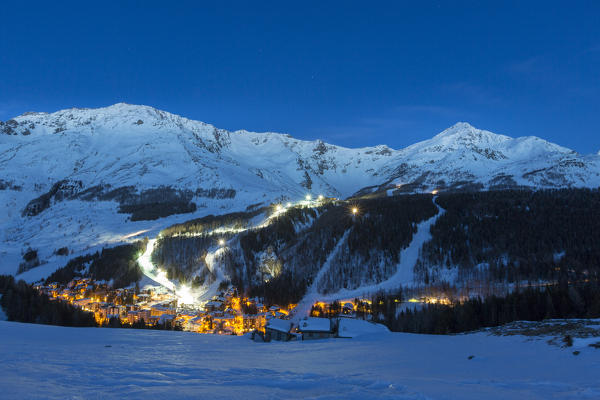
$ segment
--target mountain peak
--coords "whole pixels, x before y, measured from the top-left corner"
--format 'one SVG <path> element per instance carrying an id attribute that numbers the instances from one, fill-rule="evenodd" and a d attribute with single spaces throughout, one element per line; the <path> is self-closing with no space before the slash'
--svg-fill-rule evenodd
<path id="1" fill-rule="evenodd" d="M 474 126 L 467 122 L 461 122 L 459 121 L 449 128 L 446 129 L 446 131 L 457 131 L 474 130 L 478 130 Z"/>
<path id="2" fill-rule="evenodd" d="M 499 144 L 512 140 L 510 137 L 479 129 L 466 122 L 459 122 L 457 123 L 438 134 L 428 141 L 428 145 L 434 144 L 432 145 L 454 148 L 478 144 L 479 145 L 487 146 Z"/>
<path id="3" fill-rule="evenodd" d="M 466 122 L 457 122 L 457 123 L 446 129 L 437 135 L 435 136 L 438 137 L 463 136 L 482 135 L 480 134 L 487 133 L 492 134 L 494 133 L 481 130 Z"/>

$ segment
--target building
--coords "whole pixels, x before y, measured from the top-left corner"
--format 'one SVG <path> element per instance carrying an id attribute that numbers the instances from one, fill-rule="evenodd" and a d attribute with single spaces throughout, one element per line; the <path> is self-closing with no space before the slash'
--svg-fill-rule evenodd
<path id="1" fill-rule="evenodd" d="M 265 331 L 264 340 L 268 342 L 272 340 L 283 341 L 287 341 L 291 340 L 295 336 L 290 333 L 292 327 L 292 323 L 288 320 L 276 319 L 271 319 L 265 327 Z"/>
<path id="2" fill-rule="evenodd" d="M 334 336 L 334 327 L 330 319 L 326 318 L 307 317 L 301 320 L 298 327 L 298 332 L 302 334 L 302 340 L 306 340 L 321 339 L 329 338 Z"/>

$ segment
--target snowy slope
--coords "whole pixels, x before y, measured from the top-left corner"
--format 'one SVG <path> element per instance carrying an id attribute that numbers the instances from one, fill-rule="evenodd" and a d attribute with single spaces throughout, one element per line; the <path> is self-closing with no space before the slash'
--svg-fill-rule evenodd
<path id="1" fill-rule="evenodd" d="M 596 155 L 583 156 L 573 151 L 536 137 L 523 137 L 515 139 L 476 128 L 466 123 L 458 123 L 430 139 L 413 145 L 401 150 L 393 156 L 389 163 L 377 172 L 388 179 L 382 187 L 388 189 L 405 187 L 409 190 L 425 189 L 423 190 L 451 188 L 458 186 L 468 186 L 485 189 L 497 187 L 502 188 L 520 186 L 539 188 L 574 187 L 596 187 L 600 185 L 600 158 Z"/>
<path id="2" fill-rule="evenodd" d="M 135 238 L 135 232 L 151 237 L 167 225 L 206 215 L 245 210 L 249 205 L 274 202 L 282 199 L 297 200 L 309 193 L 344 198 L 358 191 L 386 190 L 391 194 L 398 190 L 418 191 L 469 185 L 479 188 L 517 186 L 545 187 L 596 186 L 600 185 L 600 155 L 583 156 L 535 137 L 513 139 L 459 123 L 429 140 L 398 150 L 384 146 L 350 149 L 315 141 L 301 141 L 284 134 L 240 131 L 231 132 L 149 107 L 121 103 L 98 109 L 71 109 L 50 113 L 28 113 L 0 124 L 0 273 L 15 274 L 24 252 L 30 247 L 37 250 L 42 266 L 23 274 L 30 280 L 41 278 L 65 263 L 68 258 L 52 254 L 57 248 L 67 247 L 74 256 Z M 128 213 L 118 213 L 121 206 L 153 201 L 157 198 L 171 197 L 196 206 L 195 211 L 153 220 L 131 221 Z"/>
<path id="3" fill-rule="evenodd" d="M 384 146 L 354 150 L 328 145 L 320 141 L 310 142 L 296 140 L 286 135 L 272 133 L 230 132 L 145 106 L 117 104 L 103 109 L 71 109 L 52 113 L 27 113 L 0 126 L 0 147 L 0 205 L 0 221 L 3 229 L 0 233 L 0 273 L 15 273 L 23 252 L 30 246 L 40 251 L 40 260 L 49 262 L 48 272 L 64 261 L 52 255 L 55 249 L 66 246 L 77 254 L 93 250 L 102 245 L 116 243 L 131 233 L 149 229 L 151 233 L 170 224 L 199 216 L 242 210 L 251 204 L 268 203 L 280 198 L 299 199 L 310 193 L 344 197 L 371 183 L 370 171 L 383 165 L 391 154 Z M 126 214 L 118 214 L 118 198 L 111 197 L 109 192 L 132 188 L 134 194 L 143 194 L 146 189 L 168 187 L 191 194 L 190 200 L 197 205 L 196 213 L 162 219 L 159 225 L 154 221 L 129 222 Z M 54 184 L 66 181 L 61 190 L 68 198 L 59 201 L 54 195 L 49 208 L 32 216 L 21 216 L 30 201 L 52 191 Z"/>
<path id="4" fill-rule="evenodd" d="M 0 389 L 5 398 L 29 398 L 62 399 L 66 398 L 243 399 L 307 398 L 320 399 L 551 399 L 600 398 L 600 382 L 597 375 L 600 351 L 587 346 L 576 348 L 582 352 L 577 356 L 572 354 L 573 348 L 567 349 L 549 345 L 545 341 L 519 336 L 489 336 L 483 333 L 460 335 L 421 335 L 377 332 L 351 339 L 259 344 L 245 337 L 206 335 L 184 332 L 89 328 L 71 328 L 0 322 Z"/>

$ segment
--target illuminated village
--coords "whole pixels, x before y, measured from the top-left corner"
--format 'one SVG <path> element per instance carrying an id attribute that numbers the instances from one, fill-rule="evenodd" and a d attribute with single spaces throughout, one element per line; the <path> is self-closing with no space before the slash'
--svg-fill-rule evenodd
<path id="1" fill-rule="evenodd" d="M 267 321 L 273 318 L 286 318 L 291 307 L 282 307 L 272 306 L 267 308 L 255 298 L 239 297 L 235 289 L 231 288 L 217 296 L 200 308 L 179 304 L 176 295 L 162 287 L 152 287 L 136 292 L 134 288 L 112 289 L 105 283 L 95 282 L 85 278 L 71 280 L 66 286 L 55 283 L 36 286 L 38 290 L 59 301 L 64 301 L 94 314 L 96 321 L 100 326 L 108 326 L 111 320 L 118 320 L 121 325 L 156 327 L 206 333 L 239 335 L 256 330 L 263 331 Z"/>
<path id="2" fill-rule="evenodd" d="M 210 334 L 241 335 L 252 332 L 251 339 L 258 341 L 308 339 L 339 337 L 340 319 L 372 319 L 372 301 L 365 299 L 355 299 L 328 303 L 319 301 L 312 305 L 309 317 L 302 319 L 296 327 L 290 319 L 297 304 L 283 306 L 275 305 L 267 306 L 258 298 L 241 297 L 233 286 L 229 288 L 201 306 L 195 306 L 180 303 L 178 297 L 166 288 L 157 286 L 137 290 L 133 288 L 112 288 L 105 282 L 98 282 L 85 278 L 77 278 L 64 285 L 53 283 L 35 286 L 37 290 L 56 301 L 64 301 L 94 314 L 96 322 L 100 326 L 170 329 Z M 429 303 L 439 303 L 450 304 L 448 299 L 423 297 L 418 299 L 412 298 L 397 307 Z"/>

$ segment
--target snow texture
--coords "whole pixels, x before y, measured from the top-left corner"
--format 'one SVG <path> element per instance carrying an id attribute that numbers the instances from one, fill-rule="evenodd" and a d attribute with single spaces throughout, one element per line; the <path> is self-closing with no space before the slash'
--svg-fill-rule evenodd
<path id="1" fill-rule="evenodd" d="M 482 333 L 450 336 L 389 333 L 369 334 L 353 339 L 334 339 L 280 343 L 254 343 L 246 337 L 202 335 L 186 332 L 154 331 L 96 328 L 70 328 L 0 322 L 0 388 L 3 398 L 52 399 L 78 398 L 93 399 L 116 398 L 141 399 L 276 399 L 280 398 L 347 399 L 547 399 L 600 398 L 599 366 L 600 350 L 581 346 L 579 356 L 572 355 L 572 349 L 547 345 L 544 340 L 531 341 L 521 336 L 493 336 Z"/>

